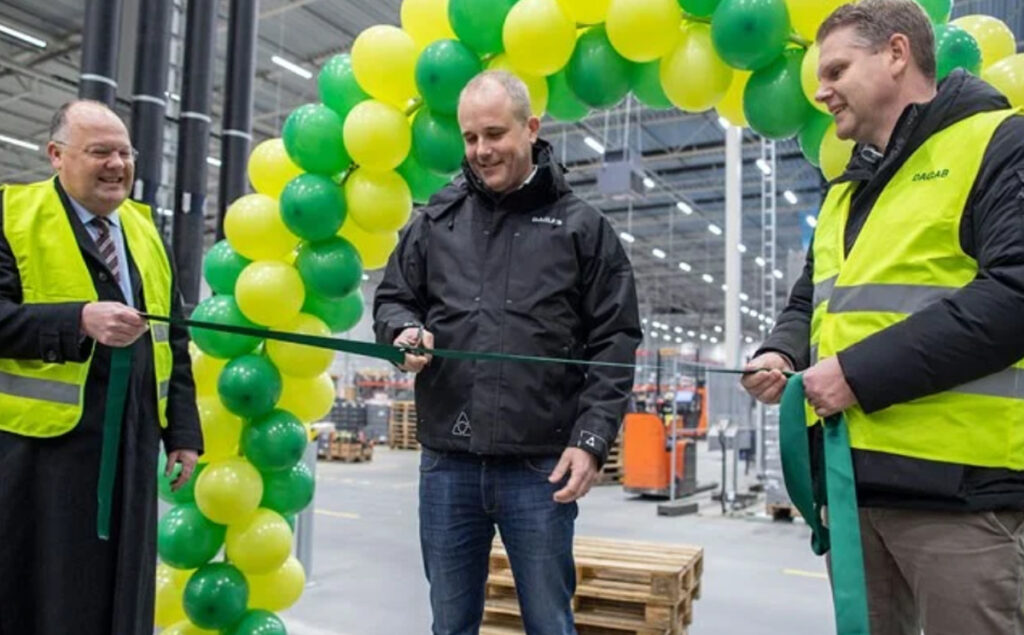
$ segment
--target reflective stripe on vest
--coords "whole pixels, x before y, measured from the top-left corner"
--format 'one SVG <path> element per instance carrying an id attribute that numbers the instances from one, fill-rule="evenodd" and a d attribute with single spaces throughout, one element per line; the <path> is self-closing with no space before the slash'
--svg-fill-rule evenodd
<path id="1" fill-rule="evenodd" d="M 24 304 L 47 304 L 96 301 L 99 296 L 53 179 L 25 185 L 8 185 L 3 188 L 3 230 L 17 264 Z M 39 360 L 0 359 L 0 430 L 33 437 L 52 437 L 67 433 L 77 425 L 82 413 L 84 389 L 92 359 L 91 354 L 85 362 L 46 363 Z M 139 271 L 147 311 L 168 315 L 171 307 L 171 273 L 169 261 L 147 207 L 126 200 L 118 210 L 126 245 Z M 173 363 L 167 328 L 161 325 L 150 330 L 154 367 L 154 390 L 157 396 L 160 425 L 166 426 L 166 400 Z"/>
<path id="2" fill-rule="evenodd" d="M 952 296 L 977 276 L 978 263 L 963 251 L 958 237 L 961 219 L 988 144 L 998 126 L 1016 111 L 978 113 L 931 136 L 898 170 L 877 200 L 848 255 L 843 242 L 854 184 L 834 185 L 819 215 L 814 241 L 814 290 L 810 345 L 813 359 L 828 357 L 906 319 L 911 315 Z M 924 459 L 970 465 L 1024 470 L 1024 361 L 1008 368 L 949 390 L 866 414 L 857 405 L 847 411 L 852 447 Z"/>

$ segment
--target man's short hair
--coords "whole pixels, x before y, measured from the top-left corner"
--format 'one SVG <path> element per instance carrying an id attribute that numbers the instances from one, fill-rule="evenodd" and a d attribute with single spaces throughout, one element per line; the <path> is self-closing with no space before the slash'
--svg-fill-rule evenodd
<path id="1" fill-rule="evenodd" d="M 49 140 L 61 140 L 57 137 L 64 137 L 68 123 L 68 113 L 74 107 L 80 104 L 90 104 L 107 110 L 119 118 L 119 115 L 106 104 L 99 101 L 88 99 L 73 99 L 62 104 L 54 113 L 51 119 L 49 130 Z"/>
<path id="2" fill-rule="evenodd" d="M 930 81 L 936 78 L 935 42 L 933 28 L 927 14 L 914 0 L 861 0 L 857 2 L 840 6 L 819 27 L 816 38 L 818 44 L 837 30 L 852 26 L 865 46 L 877 51 L 887 44 L 892 35 L 899 33 L 908 38 L 913 59 L 920 70 Z"/>
<path id="3" fill-rule="evenodd" d="M 462 91 L 459 99 L 460 103 L 466 95 L 482 88 L 485 84 L 490 83 L 496 84 L 502 87 L 510 99 L 514 117 L 520 122 L 524 124 L 529 120 L 532 115 L 529 90 L 523 81 L 512 73 L 502 70 L 487 70 L 475 76 L 465 87 Z"/>

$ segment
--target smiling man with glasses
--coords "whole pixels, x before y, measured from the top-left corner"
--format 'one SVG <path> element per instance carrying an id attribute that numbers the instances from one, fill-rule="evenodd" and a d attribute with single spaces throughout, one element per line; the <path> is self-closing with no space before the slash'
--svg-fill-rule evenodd
<path id="1" fill-rule="evenodd" d="M 185 329 L 149 327 L 138 311 L 160 314 L 181 313 L 171 262 L 148 207 L 128 199 L 134 176 L 135 153 L 124 123 L 104 104 L 79 99 L 62 106 L 54 115 L 47 152 L 56 178 L 23 185 L 4 185 L 0 191 L 0 511 L 0 571 L 13 573 L 0 577 L 0 634 L 149 634 L 153 632 L 157 465 L 161 439 L 170 465 L 182 465 L 173 490 L 189 481 L 202 445 Z"/>

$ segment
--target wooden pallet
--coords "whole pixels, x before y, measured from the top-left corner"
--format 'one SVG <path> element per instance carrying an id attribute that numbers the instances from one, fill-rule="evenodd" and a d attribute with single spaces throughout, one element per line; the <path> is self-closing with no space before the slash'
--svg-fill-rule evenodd
<path id="1" fill-rule="evenodd" d="M 623 474 L 622 467 L 622 435 L 621 431 L 610 450 L 606 461 L 599 473 L 596 485 L 604 485 L 617 484 L 621 482 Z"/>
<path id="2" fill-rule="evenodd" d="M 330 460 L 350 463 L 367 462 L 372 460 L 373 450 L 373 446 L 369 444 L 334 441 L 332 444 L 330 456 Z"/>
<path id="3" fill-rule="evenodd" d="M 392 404 L 388 428 L 388 445 L 393 449 L 405 449 L 418 450 L 420 445 L 416 438 L 418 419 L 414 401 L 400 401 Z"/>
<path id="4" fill-rule="evenodd" d="M 703 552 L 701 547 L 577 537 L 574 546 L 577 586 L 573 601 L 574 616 L 580 634 L 603 635 L 684 635 L 693 618 L 693 601 L 700 597 L 700 583 L 703 567 Z M 496 539 L 492 549 L 485 607 L 485 628 L 480 632 L 495 635 L 522 631 L 512 572 L 502 543 Z"/>

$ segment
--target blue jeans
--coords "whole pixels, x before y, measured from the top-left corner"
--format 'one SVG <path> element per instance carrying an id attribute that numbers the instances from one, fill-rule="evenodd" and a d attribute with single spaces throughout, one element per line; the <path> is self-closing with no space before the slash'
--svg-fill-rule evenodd
<path id="1" fill-rule="evenodd" d="M 420 536 L 425 569 L 430 588 L 434 635 L 475 635 L 482 621 L 490 549 L 497 525 L 508 553 L 527 635 L 575 635 L 571 604 L 576 584 L 572 548 L 577 505 L 555 503 L 552 496 L 565 483 L 551 484 L 547 480 L 560 457 L 484 457 L 462 453 L 437 452 L 423 447 L 420 468 Z"/>

